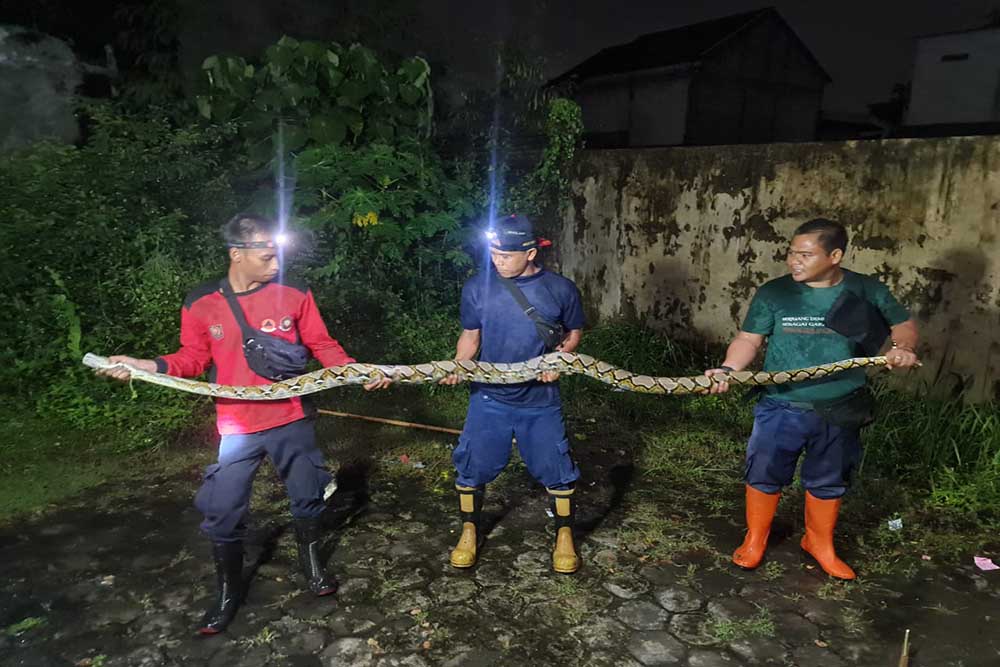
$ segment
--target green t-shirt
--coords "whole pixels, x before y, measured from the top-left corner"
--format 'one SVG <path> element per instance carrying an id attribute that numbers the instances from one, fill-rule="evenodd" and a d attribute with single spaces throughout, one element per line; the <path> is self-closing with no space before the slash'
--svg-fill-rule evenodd
<path id="1" fill-rule="evenodd" d="M 844 270 L 845 279 L 833 287 L 815 288 L 796 282 L 789 274 L 768 282 L 757 290 L 741 328 L 745 332 L 767 336 L 768 340 L 764 366 L 765 371 L 789 370 L 837 361 L 857 356 L 854 344 L 845 337 L 827 328 L 824 323 L 825 316 L 850 279 L 853 291 L 875 305 L 892 327 L 909 319 L 909 311 L 895 299 L 885 285 L 875 278 Z M 799 403 L 811 403 L 839 398 L 863 386 L 866 380 L 865 369 L 856 369 L 835 374 L 818 380 L 766 387 L 767 394 L 781 400 Z"/>

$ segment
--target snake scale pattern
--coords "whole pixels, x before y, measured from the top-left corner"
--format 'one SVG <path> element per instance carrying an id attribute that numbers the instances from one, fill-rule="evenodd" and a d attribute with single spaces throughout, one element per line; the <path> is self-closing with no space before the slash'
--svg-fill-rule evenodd
<path id="1" fill-rule="evenodd" d="M 267 384 L 248 386 L 223 385 L 147 372 L 122 364 L 111 364 L 107 358 L 88 353 L 83 358 L 84 365 L 96 369 L 105 369 L 119 365 L 130 369 L 132 378 L 186 392 L 214 397 L 255 401 L 278 400 L 311 394 L 335 387 L 364 384 L 384 376 L 402 384 L 435 383 L 452 373 L 467 381 L 494 384 L 510 384 L 534 380 L 543 372 L 584 375 L 609 385 L 616 390 L 652 394 L 683 395 L 708 393 L 712 385 L 721 381 L 747 386 L 776 385 L 813 380 L 848 370 L 887 365 L 886 356 L 860 357 L 804 368 L 777 372 L 753 371 L 730 372 L 709 378 L 703 375 L 684 377 L 657 377 L 635 373 L 583 354 L 555 352 L 516 363 L 495 363 L 471 361 L 435 361 L 413 365 L 384 365 L 353 363 L 325 368 L 282 381 Z"/>

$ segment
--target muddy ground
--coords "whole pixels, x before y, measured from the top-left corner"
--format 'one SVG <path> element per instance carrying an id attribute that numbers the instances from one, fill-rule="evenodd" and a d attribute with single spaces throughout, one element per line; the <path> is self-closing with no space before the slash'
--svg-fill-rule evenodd
<path id="1" fill-rule="evenodd" d="M 72 498 L 58 508 L 0 527 L 0 661 L 1 665 L 106 667 L 186 665 L 365 666 L 585 665 L 594 666 L 677 665 L 897 666 L 905 629 L 910 629 L 911 667 L 983 667 L 1000 665 L 1000 572 L 980 573 L 968 557 L 947 565 L 918 554 L 893 554 L 907 566 L 886 569 L 860 557 L 850 517 L 843 522 L 841 554 L 862 574 L 852 585 L 832 581 L 799 551 L 802 495 L 791 491 L 782 501 L 765 565 L 753 572 L 738 570 L 727 559 L 743 535 L 739 452 L 724 459 L 707 489 L 677 484 L 669 474 L 642 467 L 638 432 L 588 418 L 584 409 L 570 416 L 581 470 L 577 539 L 584 566 L 576 575 L 552 574 L 549 565 L 553 534 L 546 495 L 516 460 L 488 492 L 485 515 L 491 528 L 477 567 L 463 572 L 449 567 L 448 554 L 459 529 L 447 460 L 453 436 L 321 416 L 320 441 L 338 475 L 339 489 L 330 502 L 324 553 L 342 588 L 335 597 L 318 599 L 308 593 L 294 566 L 294 543 L 282 489 L 267 464 L 258 475 L 248 548 L 249 597 L 228 633 L 205 639 L 193 634 L 214 586 L 208 544 L 197 532 L 199 516 L 190 504 L 203 468 L 214 456 L 210 445 L 192 445 L 185 464 L 166 470 L 138 462 L 132 474 Z M 423 420 L 432 419 L 413 397 L 382 406 L 386 415 Z M 855 517 L 880 511 L 857 495 L 850 500 Z"/>

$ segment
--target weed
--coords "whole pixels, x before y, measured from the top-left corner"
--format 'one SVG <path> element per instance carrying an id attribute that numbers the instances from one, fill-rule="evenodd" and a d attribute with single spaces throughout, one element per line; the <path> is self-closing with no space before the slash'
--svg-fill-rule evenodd
<path id="1" fill-rule="evenodd" d="M 18 636 L 29 631 L 40 627 L 46 624 L 46 619 L 39 617 L 28 617 L 14 624 L 7 626 L 4 633 L 11 637 Z"/>
<path id="2" fill-rule="evenodd" d="M 650 560 L 654 562 L 671 560 L 678 555 L 693 551 L 714 551 L 708 536 L 702 527 L 692 520 L 676 514 L 667 514 L 654 500 L 641 499 L 629 508 L 619 530 L 619 538 L 625 547 L 645 560 Z"/>
<path id="3" fill-rule="evenodd" d="M 854 607 L 845 607 L 841 613 L 842 628 L 850 635 L 856 636 L 862 634 L 867 626 L 867 622 L 862 611 Z"/>
<path id="4" fill-rule="evenodd" d="M 770 559 L 760 570 L 762 576 L 765 580 L 772 581 L 778 580 L 784 575 L 786 570 L 785 566 L 781 563 Z"/>
<path id="5" fill-rule="evenodd" d="M 238 640 L 239 644 L 247 648 L 251 648 L 268 645 L 272 644 L 279 634 L 270 627 L 264 627 L 254 636 Z"/>
<path id="6" fill-rule="evenodd" d="M 820 586 L 816 593 L 817 597 L 825 600 L 844 601 L 848 599 L 857 586 L 854 582 L 842 581 L 831 579 Z"/>
<path id="7" fill-rule="evenodd" d="M 689 588 L 695 588 L 697 584 L 697 572 L 699 568 L 697 564 L 693 563 L 689 563 L 686 568 L 684 574 L 679 579 L 681 584 Z"/>
<path id="8" fill-rule="evenodd" d="M 769 610 L 765 607 L 759 607 L 757 612 L 752 618 L 731 620 L 725 619 L 713 619 L 708 621 L 704 630 L 706 634 L 713 637 L 721 643 L 727 643 L 746 638 L 771 638 L 775 636 L 775 626 Z"/>
<path id="9" fill-rule="evenodd" d="M 952 609 L 939 602 L 935 605 L 924 607 L 924 608 L 937 613 L 948 616 L 957 616 L 960 612 Z"/>

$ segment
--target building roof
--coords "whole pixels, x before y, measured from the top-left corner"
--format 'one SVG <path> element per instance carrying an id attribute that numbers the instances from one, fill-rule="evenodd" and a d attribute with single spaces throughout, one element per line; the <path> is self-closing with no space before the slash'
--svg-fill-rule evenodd
<path id="1" fill-rule="evenodd" d="M 640 36 L 631 42 L 606 48 L 551 81 L 548 85 L 553 85 L 569 80 L 580 80 L 595 77 L 698 62 L 727 40 L 751 25 L 769 16 L 776 17 L 802 46 L 807 55 L 829 81 L 829 76 L 804 44 L 772 6 L 760 9 Z"/>
<path id="2" fill-rule="evenodd" d="M 995 24 L 991 23 L 983 26 L 965 29 L 956 30 L 922 34 L 916 36 L 916 39 L 934 38 L 938 37 L 972 33 L 990 31 L 995 31 L 1000 30 L 1000 24 Z"/>

